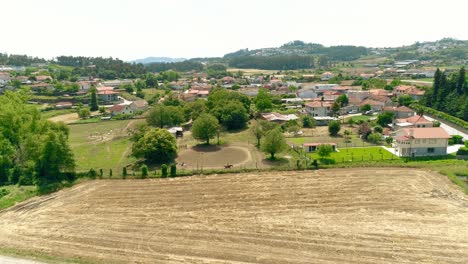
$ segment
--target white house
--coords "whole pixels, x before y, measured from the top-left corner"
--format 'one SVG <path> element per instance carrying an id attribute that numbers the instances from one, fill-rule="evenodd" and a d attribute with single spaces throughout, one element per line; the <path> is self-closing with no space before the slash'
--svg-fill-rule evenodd
<path id="1" fill-rule="evenodd" d="M 406 157 L 429 156 L 446 155 L 447 153 L 448 140 L 450 136 L 442 127 L 432 127 L 430 128 L 404 128 L 395 132 L 395 140 L 393 144 L 397 155 Z"/>
<path id="2" fill-rule="evenodd" d="M 305 106 L 307 113 L 311 115 L 313 117 L 320 117 L 329 116 L 331 113 L 331 107 L 333 103 L 333 101 L 311 101 L 313 102 L 306 103 Z"/>
<path id="3" fill-rule="evenodd" d="M 129 106 L 131 105 L 115 105 L 111 107 L 110 110 L 112 116 L 122 114 L 133 114 L 134 112 L 134 110 Z"/>
<path id="4" fill-rule="evenodd" d="M 319 146 L 324 145 L 328 145 L 332 146 L 333 151 L 336 151 L 336 147 L 337 147 L 336 143 L 304 143 L 303 146 L 304 151 L 307 152 L 315 152 Z"/>
<path id="5" fill-rule="evenodd" d="M 334 74 L 330 72 L 324 72 L 321 76 L 321 80 L 323 81 L 327 81 L 334 77 Z"/>

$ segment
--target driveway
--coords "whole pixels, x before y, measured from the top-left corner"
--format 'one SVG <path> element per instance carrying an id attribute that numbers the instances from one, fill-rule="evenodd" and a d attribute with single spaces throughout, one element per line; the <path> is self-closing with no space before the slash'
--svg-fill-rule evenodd
<path id="1" fill-rule="evenodd" d="M 450 126 L 443 123 L 441 123 L 441 127 L 444 128 L 449 135 L 458 135 L 462 136 L 464 140 L 468 140 L 468 135 Z M 429 117 L 425 115 L 424 114 L 424 118 L 425 118 L 430 121 L 432 121 L 436 120 L 436 119 Z"/>

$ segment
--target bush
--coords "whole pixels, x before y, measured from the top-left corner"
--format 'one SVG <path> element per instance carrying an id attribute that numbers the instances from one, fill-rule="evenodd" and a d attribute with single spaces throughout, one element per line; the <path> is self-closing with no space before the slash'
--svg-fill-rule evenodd
<path id="1" fill-rule="evenodd" d="M 166 164 L 162 164 L 161 167 L 161 175 L 163 178 L 167 177 L 168 173 L 168 166 Z"/>
<path id="2" fill-rule="evenodd" d="M 21 186 L 29 185 L 33 185 L 33 182 L 31 177 L 28 177 L 24 175 L 21 175 L 18 181 L 18 185 Z"/>
<path id="3" fill-rule="evenodd" d="M 341 129 L 341 125 L 339 121 L 331 121 L 330 123 L 329 121 L 328 128 L 329 134 L 332 136 L 336 136 L 340 130 Z"/>
<path id="4" fill-rule="evenodd" d="M 463 144 L 463 137 L 459 135 L 454 135 L 452 136 L 453 144 Z"/>
<path id="5" fill-rule="evenodd" d="M 124 180 L 127 176 L 127 168 L 125 167 L 123 167 L 122 176 Z"/>
<path id="6" fill-rule="evenodd" d="M 172 164 L 170 168 L 170 175 L 171 177 L 175 177 L 177 173 L 177 171 L 176 164 Z"/>
<path id="7" fill-rule="evenodd" d="M 388 145 L 389 143 L 389 145 L 393 143 L 393 138 L 391 137 L 387 137 L 385 140 Z"/>
<path id="8" fill-rule="evenodd" d="M 111 168 L 109 171 L 109 177 L 110 179 L 113 175 L 113 172 Z"/>
<path id="9" fill-rule="evenodd" d="M 462 147 L 457 151 L 456 155 L 459 155 L 464 156 L 468 155 L 468 147 Z"/>
<path id="10" fill-rule="evenodd" d="M 0 189 L 0 197 L 1 199 L 4 195 L 5 196 L 9 194 L 9 191 L 6 189 Z"/>
<path id="11" fill-rule="evenodd" d="M 102 179 L 103 177 L 103 171 L 102 167 L 99 171 L 99 178 Z"/>
<path id="12" fill-rule="evenodd" d="M 464 141 L 464 144 L 467 149 L 468 147 L 468 140 Z"/>
<path id="13" fill-rule="evenodd" d="M 148 174 L 148 167 L 146 165 L 142 165 L 144 166 L 141 166 L 141 177 L 143 178 L 147 178 Z"/>
<path id="14" fill-rule="evenodd" d="M 95 179 L 97 175 L 97 173 L 95 169 L 93 168 L 91 168 L 88 173 L 88 177 L 92 179 Z"/>
<path id="15" fill-rule="evenodd" d="M 374 133 L 382 133 L 383 132 L 383 128 L 381 126 L 377 126 L 375 127 L 374 128 Z"/>

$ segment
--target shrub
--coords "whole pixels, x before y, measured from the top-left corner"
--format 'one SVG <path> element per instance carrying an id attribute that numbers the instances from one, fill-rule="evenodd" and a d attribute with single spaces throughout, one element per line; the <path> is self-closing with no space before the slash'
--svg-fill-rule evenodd
<path id="1" fill-rule="evenodd" d="M 6 189 L 0 189 L 0 197 L 1 199 L 4 195 L 5 196 L 9 194 L 9 191 Z"/>
<path id="2" fill-rule="evenodd" d="M 170 171 L 170 175 L 171 177 L 175 177 L 177 173 L 177 171 L 176 164 L 171 164 Z"/>
<path id="3" fill-rule="evenodd" d="M 142 178 L 146 178 L 148 175 L 148 167 L 146 165 L 142 165 L 144 166 L 141 166 L 141 176 Z"/>
<path id="4" fill-rule="evenodd" d="M 382 140 L 382 135 L 379 133 L 372 133 L 366 138 L 370 141 L 375 144 L 380 144 Z"/>
<path id="5" fill-rule="evenodd" d="M 18 185 L 20 186 L 29 185 L 33 185 L 33 183 L 32 178 L 24 175 L 21 175 L 18 181 Z"/>
<path id="6" fill-rule="evenodd" d="M 99 178 L 102 179 L 103 177 L 103 171 L 102 167 L 99 171 Z"/>
<path id="7" fill-rule="evenodd" d="M 162 164 L 161 167 L 161 175 L 163 178 L 167 177 L 168 173 L 168 166 L 166 164 Z"/>
<path id="8" fill-rule="evenodd" d="M 385 140 L 387 144 L 390 144 L 388 145 L 392 144 L 393 140 L 393 138 L 391 137 L 387 137 Z"/>
<path id="9" fill-rule="evenodd" d="M 109 171 L 109 177 L 110 179 L 113 175 L 113 172 L 111 168 Z"/>
<path id="10" fill-rule="evenodd" d="M 464 156 L 468 155 L 468 147 L 462 147 L 457 151 L 456 155 L 459 155 Z"/>
<path id="11" fill-rule="evenodd" d="M 453 144 L 463 144 L 463 137 L 459 135 L 454 135 L 452 136 Z"/>
<path id="12" fill-rule="evenodd" d="M 91 168 L 88 173 L 88 177 L 92 179 L 95 179 L 97 175 L 97 173 L 95 169 L 93 168 Z"/>
<path id="13" fill-rule="evenodd" d="M 468 140 L 465 140 L 464 143 L 465 147 L 468 148 Z"/>
<path id="14" fill-rule="evenodd" d="M 124 179 L 127 177 L 127 168 L 125 167 L 123 167 L 122 176 Z"/>
<path id="15" fill-rule="evenodd" d="M 340 130 L 341 129 L 341 125 L 339 121 L 331 121 L 330 123 L 329 121 L 328 128 L 329 134 L 332 136 L 336 136 Z"/>
<path id="16" fill-rule="evenodd" d="M 383 128 L 381 126 L 377 126 L 375 127 L 374 128 L 374 133 L 382 133 L 383 132 Z"/>

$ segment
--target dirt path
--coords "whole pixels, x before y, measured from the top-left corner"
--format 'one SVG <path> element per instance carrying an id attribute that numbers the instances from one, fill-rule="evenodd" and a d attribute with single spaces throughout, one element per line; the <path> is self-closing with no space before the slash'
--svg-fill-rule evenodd
<path id="1" fill-rule="evenodd" d="M 64 258 L 79 258 L 98 263 L 336 263 L 468 263 L 468 198 L 444 176 L 421 170 L 363 168 L 292 172 L 275 172 L 235 174 L 140 180 L 108 180 L 90 181 L 48 196 L 38 197 L 0 213 L 0 247 L 25 249 Z"/>

